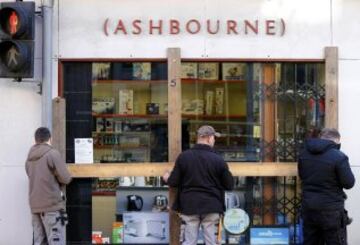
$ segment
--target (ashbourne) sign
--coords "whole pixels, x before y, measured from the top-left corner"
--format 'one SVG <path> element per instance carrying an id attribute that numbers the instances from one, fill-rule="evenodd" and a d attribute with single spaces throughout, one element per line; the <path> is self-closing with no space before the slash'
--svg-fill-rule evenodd
<path id="1" fill-rule="evenodd" d="M 103 22 L 103 31 L 106 36 L 119 35 L 180 35 L 195 35 L 199 34 L 218 35 L 224 35 L 255 36 L 259 35 L 274 36 L 284 36 L 286 29 L 286 24 L 284 19 L 267 19 L 261 20 L 257 19 L 251 20 L 235 20 L 231 19 L 225 20 L 213 20 L 209 19 L 205 20 L 191 19 L 185 21 L 181 21 L 177 19 L 171 19 L 167 20 L 159 19 L 156 20 L 152 19 L 145 20 L 139 19 L 130 20 L 118 19 L 115 20 L 108 18 Z"/>

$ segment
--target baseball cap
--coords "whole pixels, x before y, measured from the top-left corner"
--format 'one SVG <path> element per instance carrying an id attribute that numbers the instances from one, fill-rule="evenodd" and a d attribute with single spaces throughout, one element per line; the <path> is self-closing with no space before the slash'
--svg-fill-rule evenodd
<path id="1" fill-rule="evenodd" d="M 215 130 L 212 126 L 206 125 L 202 126 L 197 130 L 198 137 L 199 136 L 210 136 L 215 135 L 213 136 L 220 137 L 221 135 L 221 134 L 215 131 Z"/>

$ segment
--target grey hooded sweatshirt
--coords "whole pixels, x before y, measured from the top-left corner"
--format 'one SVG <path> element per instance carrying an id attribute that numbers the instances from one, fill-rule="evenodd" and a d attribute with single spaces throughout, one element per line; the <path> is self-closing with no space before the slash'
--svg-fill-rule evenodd
<path id="1" fill-rule="evenodd" d="M 66 165 L 59 152 L 50 145 L 45 143 L 41 144 L 36 144 L 30 149 L 26 163 L 26 172 L 29 178 L 29 200 L 31 211 L 32 213 L 36 213 L 56 211 L 63 209 L 65 209 L 65 199 L 61 190 L 64 185 L 68 184 L 71 180 L 71 176 L 66 166 Z"/>

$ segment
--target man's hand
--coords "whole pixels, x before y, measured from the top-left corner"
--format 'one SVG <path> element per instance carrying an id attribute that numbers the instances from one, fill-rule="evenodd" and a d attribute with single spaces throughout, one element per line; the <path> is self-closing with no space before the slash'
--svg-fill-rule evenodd
<path id="1" fill-rule="evenodd" d="M 170 171 L 167 170 L 167 172 L 166 170 L 162 177 L 165 182 L 167 183 L 168 179 L 170 176 Z"/>

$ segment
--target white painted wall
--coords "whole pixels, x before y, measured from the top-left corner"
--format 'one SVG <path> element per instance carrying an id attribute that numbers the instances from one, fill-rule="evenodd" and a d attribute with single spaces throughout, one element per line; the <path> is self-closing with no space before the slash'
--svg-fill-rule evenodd
<path id="1" fill-rule="evenodd" d="M 33 136 L 35 129 L 41 125 L 41 95 L 38 94 L 39 88 L 36 83 L 26 82 L 19 83 L 14 82 L 10 79 L 0 79 L 0 113 L 1 117 L 0 122 L 0 199 L 0 244 L 18 245 L 19 244 L 32 244 L 32 235 L 31 216 L 28 201 L 28 182 L 25 171 L 25 162 L 27 155 L 29 149 L 33 143 Z M 36 40 L 35 53 L 35 78 L 25 80 L 41 80 L 41 61 L 42 49 L 41 38 L 42 34 L 41 27 L 42 18 L 36 17 L 36 29 L 35 36 Z M 36 6 L 39 6 L 41 0 L 36 0 Z"/>
<path id="2" fill-rule="evenodd" d="M 124 0 L 120 1 L 112 0 L 55 0 L 54 17 L 54 55 L 53 60 L 54 96 L 57 96 L 57 58 L 165 58 L 167 47 L 180 47 L 184 58 L 249 58 L 322 59 L 325 46 L 338 46 L 340 58 L 339 65 L 339 120 L 343 149 L 349 156 L 356 177 L 360 180 L 360 153 L 358 145 L 360 117 L 355 108 L 360 104 L 360 89 L 358 72 L 360 65 L 360 17 L 358 13 L 360 1 L 354 0 L 255 0 L 251 1 L 239 0 L 195 0 L 191 1 L 175 0 L 168 1 L 164 0 Z M 41 124 L 41 99 L 34 84 L 19 84 L 0 78 L 0 112 L 2 116 L 0 123 L 0 193 L 1 197 L 0 208 L 0 244 L 31 244 L 32 229 L 27 199 L 27 181 L 24 169 L 24 163 L 28 149 L 32 143 L 34 130 Z M 285 18 L 287 31 L 283 37 L 251 36 L 228 36 L 224 34 L 213 36 L 206 34 L 193 36 L 188 34 L 155 36 L 144 35 L 138 36 L 105 36 L 102 31 L 105 18 L 129 20 L 139 19 L 174 19 L 185 20 L 194 18 L 204 20 L 208 18 L 221 20 L 232 19 L 239 20 L 248 19 Z M 349 245 L 360 244 L 360 235 L 357 231 L 360 226 L 360 213 L 358 209 L 360 202 L 360 188 L 358 185 L 348 192 L 349 198 L 346 205 L 355 222 L 349 228 Z M 37 52 L 36 59 L 38 64 L 41 60 L 41 52 Z M 37 29 L 37 37 L 40 41 L 40 25 Z M 41 45 L 38 41 L 37 51 L 41 50 Z"/>

